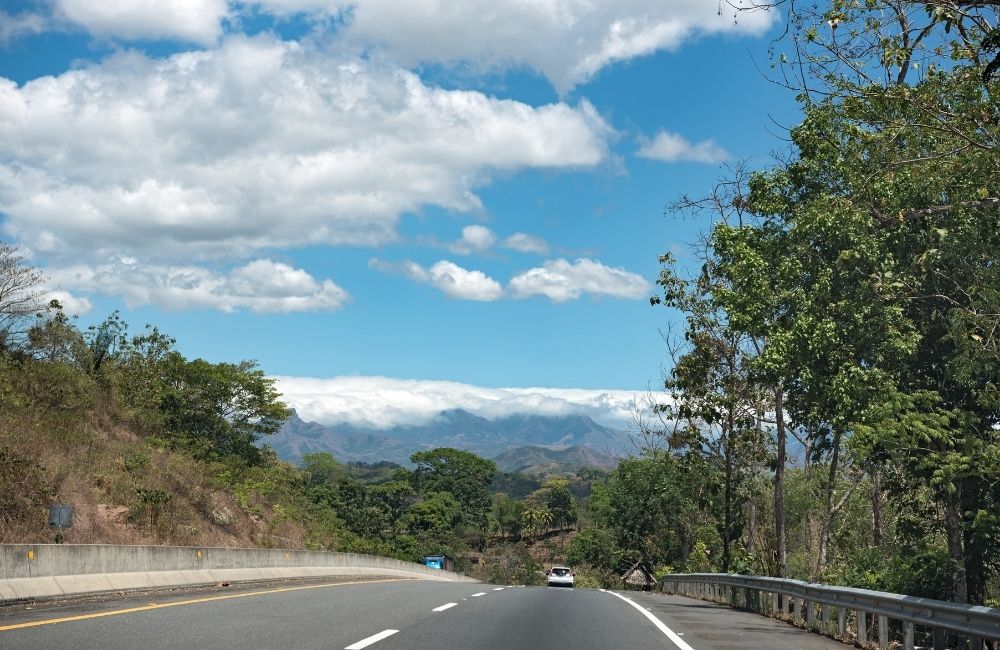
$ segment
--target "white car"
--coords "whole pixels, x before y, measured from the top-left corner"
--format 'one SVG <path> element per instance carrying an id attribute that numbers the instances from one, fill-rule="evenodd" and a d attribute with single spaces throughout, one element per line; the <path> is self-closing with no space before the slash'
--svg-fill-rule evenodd
<path id="1" fill-rule="evenodd" d="M 553 586 L 574 587 L 574 575 L 569 567 L 557 567 L 550 568 L 547 574 L 547 582 L 548 586 Z"/>

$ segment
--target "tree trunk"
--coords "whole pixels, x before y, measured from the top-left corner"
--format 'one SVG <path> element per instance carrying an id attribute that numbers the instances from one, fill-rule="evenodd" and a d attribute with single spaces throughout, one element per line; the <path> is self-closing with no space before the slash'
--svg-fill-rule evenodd
<path id="1" fill-rule="evenodd" d="M 961 511 L 961 486 L 957 485 L 955 493 L 945 496 L 945 512 L 948 548 L 949 554 L 956 567 L 953 585 L 953 598 L 955 602 L 962 603 L 968 602 L 968 592 Z"/>
<path id="2" fill-rule="evenodd" d="M 873 522 L 873 545 L 880 548 L 883 544 L 883 519 L 882 506 L 881 469 L 877 469 L 873 474 L 872 502 Z"/>
<path id="3" fill-rule="evenodd" d="M 827 564 L 830 538 L 835 516 L 834 507 L 834 493 L 836 486 L 839 464 L 841 433 L 838 429 L 834 434 L 827 486 L 826 487 L 826 511 L 819 541 L 819 549 L 814 580 L 819 580 Z"/>
<path id="4" fill-rule="evenodd" d="M 787 561 L 786 538 L 784 504 L 784 484 L 786 444 L 786 437 L 783 406 L 783 391 L 779 386 L 774 393 L 776 428 L 776 460 L 774 480 L 774 503 L 776 550 L 779 577 L 785 578 L 787 574 Z"/>
<path id="5" fill-rule="evenodd" d="M 733 525 L 734 443 L 733 439 L 735 424 L 735 415 L 730 407 L 727 417 L 724 449 L 725 457 L 724 515 L 723 554 L 721 571 L 726 574 L 729 570 L 731 561 L 731 545 Z"/>

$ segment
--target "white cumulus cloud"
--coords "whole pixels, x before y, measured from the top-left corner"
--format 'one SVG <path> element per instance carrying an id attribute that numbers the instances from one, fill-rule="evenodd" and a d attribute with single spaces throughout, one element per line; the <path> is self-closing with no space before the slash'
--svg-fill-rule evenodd
<path id="1" fill-rule="evenodd" d="M 440 2 L 404 0 L 358 0 L 349 5 L 351 17 L 345 29 L 346 39 L 366 47 L 381 47 L 406 66 L 424 62 L 459 62 L 487 68 L 526 66 L 548 77 L 560 92 L 586 81 L 610 64 L 665 50 L 675 50 L 694 37 L 712 34 L 762 34 L 776 18 L 776 12 L 748 12 L 737 17 L 731 3 L 712 0 L 464 0 L 460 2 Z M 268 0 L 268 5 L 281 4 L 282 0 Z"/>
<path id="2" fill-rule="evenodd" d="M 728 160 L 732 157 L 730 153 L 710 139 L 695 143 L 689 141 L 681 135 L 661 130 L 653 139 L 644 142 L 637 153 L 640 157 L 667 162 L 695 162 L 709 164 L 716 164 Z"/>
<path id="3" fill-rule="evenodd" d="M 486 302 L 497 300 L 503 296 L 503 289 L 501 284 L 481 271 L 466 269 L 447 260 L 440 260 L 428 268 L 412 261 L 394 263 L 374 258 L 368 262 L 369 267 L 387 273 L 400 273 L 415 281 L 433 286 L 448 296 L 456 299 Z"/>
<path id="4" fill-rule="evenodd" d="M 626 299 L 647 298 L 653 285 L 640 275 L 619 268 L 609 267 L 596 260 L 581 258 L 572 263 L 564 259 L 550 260 L 541 267 L 532 268 L 515 275 L 504 290 L 501 284 L 481 271 L 466 269 L 446 260 L 442 260 L 427 268 L 413 261 L 392 262 L 374 258 L 368 262 L 369 267 L 387 273 L 401 274 L 415 281 L 432 285 L 451 297 L 465 300 L 492 301 L 507 298 L 521 299 L 533 296 L 544 296 L 557 303 L 576 299 L 585 294 Z"/>
<path id="5" fill-rule="evenodd" d="M 480 225 L 471 225 L 463 228 L 461 238 L 449 246 L 450 250 L 455 253 L 465 255 L 473 253 L 480 253 L 489 250 L 495 243 L 497 239 L 495 234 L 488 228 Z"/>
<path id="6" fill-rule="evenodd" d="M 54 5 L 55 16 L 79 25 L 96 35 L 116 37 L 130 40 L 141 39 L 175 39 L 207 45 L 215 42 L 222 32 L 222 22 L 229 10 L 227 0 L 55 0 Z"/>
<path id="7" fill-rule="evenodd" d="M 609 267 L 595 260 L 581 258 L 572 263 L 564 259 L 550 260 L 541 267 L 532 268 L 517 275 L 510 281 L 508 289 L 511 295 L 516 298 L 526 298 L 532 296 L 544 296 L 555 302 L 562 302 L 578 298 L 585 293 L 594 296 L 607 296 L 626 299 L 634 299 L 647 297 L 652 285 L 640 275 L 618 268 Z"/>
<path id="8" fill-rule="evenodd" d="M 527 253 L 533 253 L 543 255 L 549 253 L 549 245 L 543 238 L 524 233 L 515 233 L 503 240 L 502 245 L 506 248 L 520 252 Z"/>
<path id="9" fill-rule="evenodd" d="M 661 51 L 678 49 L 691 39 L 714 34 L 763 34 L 778 18 L 776 11 L 757 11 L 738 14 L 733 5 L 750 5 L 749 0 L 467 0 L 456 2 L 420 0 L 163 0 L 53 0 L 55 17 L 79 25 L 98 36 L 125 39 L 174 39 L 206 45 L 217 41 L 229 20 L 238 27 L 240 19 L 264 12 L 280 19 L 299 14 L 321 26 L 336 20 L 335 40 L 365 51 L 382 51 L 408 68 L 421 63 L 459 64 L 474 70 L 527 67 L 547 77 L 561 93 L 587 80 L 608 65 Z"/>
<path id="10" fill-rule="evenodd" d="M 8 235 L 53 260 L 61 253 L 92 252 L 95 259 L 122 253 L 142 257 L 233 257 L 264 248 L 323 243 L 372 245 L 395 240 L 398 216 L 428 204 L 466 212 L 482 207 L 475 191 L 495 171 L 594 166 L 605 158 L 611 131 L 591 105 L 557 103 L 535 107 L 470 91 L 445 90 L 424 84 L 417 75 L 387 62 L 261 36 L 228 38 L 219 48 L 154 59 L 132 52 L 120 53 L 100 63 L 22 84 L 0 78 L 0 205 Z"/>
<path id="11" fill-rule="evenodd" d="M 348 293 L 330 280 L 317 280 L 306 271 L 266 259 L 258 259 L 224 273 L 197 266 L 179 266 L 141 265 L 133 258 L 123 258 L 107 263 L 93 266 L 79 265 L 48 270 L 48 276 L 61 287 L 119 297 L 131 308 L 142 305 L 152 305 L 171 310 L 196 309 L 210 309 L 228 312 L 245 309 L 257 313 L 279 313 L 338 310 L 349 298 Z"/>
<path id="12" fill-rule="evenodd" d="M 585 415 L 609 426 L 626 427 L 631 420 L 634 402 L 643 396 L 643 391 L 545 388 L 541 387 L 517 388 L 489 388 L 456 382 L 402 379 L 374 376 L 349 376 L 326 378 L 278 376 L 275 383 L 285 399 L 304 420 L 328 424 L 345 423 L 380 428 L 428 422 L 446 409 L 462 409 L 490 419 L 518 414 L 559 415 Z"/>

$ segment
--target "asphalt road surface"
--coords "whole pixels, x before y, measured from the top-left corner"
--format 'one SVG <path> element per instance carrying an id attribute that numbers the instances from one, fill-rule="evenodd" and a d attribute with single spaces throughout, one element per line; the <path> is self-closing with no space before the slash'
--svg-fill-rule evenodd
<path id="1" fill-rule="evenodd" d="M 240 648 L 384 650 L 405 648 L 448 649 L 500 649 L 553 648 L 578 650 L 620 648 L 665 648 L 673 650 L 717 650 L 737 648 L 805 649 L 842 649 L 847 646 L 770 619 L 687 598 L 649 593 L 618 593 L 594 590 L 486 585 L 409 580 L 375 579 L 360 581 L 319 582 L 231 588 L 222 591 L 157 594 L 83 602 L 52 603 L 0 608 L 0 648 L 99 648 L 103 650 L 122 648 Z"/>

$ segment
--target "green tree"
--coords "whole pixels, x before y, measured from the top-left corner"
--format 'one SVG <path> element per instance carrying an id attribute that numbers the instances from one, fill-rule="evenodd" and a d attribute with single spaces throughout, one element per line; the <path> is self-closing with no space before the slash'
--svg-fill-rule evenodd
<path id="1" fill-rule="evenodd" d="M 664 384 L 670 394 L 670 403 L 655 407 L 667 416 L 673 427 L 657 434 L 667 437 L 669 448 L 704 449 L 718 456 L 723 471 L 722 570 L 729 571 L 732 545 L 741 535 L 743 524 L 738 500 L 748 481 L 756 474 L 766 453 L 762 423 L 766 393 L 753 374 L 753 364 L 763 345 L 730 323 L 728 315 L 715 298 L 716 292 L 724 290 L 714 272 L 712 258 L 705 260 L 698 278 L 692 282 L 681 278 L 670 254 L 660 258 L 663 265 L 658 282 L 664 291 L 663 303 L 682 311 L 686 321 L 683 347 L 676 350 L 673 367 Z"/>
<path id="2" fill-rule="evenodd" d="M 316 452 L 303 454 L 301 466 L 308 476 L 309 485 L 335 485 L 339 479 L 346 475 L 344 466 L 328 452 Z"/>
<path id="3" fill-rule="evenodd" d="M 400 481 L 390 481 L 368 486 L 367 490 L 369 501 L 381 510 L 385 519 L 391 523 L 390 528 L 394 528 L 396 524 L 402 524 L 403 519 L 410 506 L 415 500 L 415 493 L 412 487 L 408 482 Z"/>
<path id="4" fill-rule="evenodd" d="M 27 331 L 27 348 L 34 357 L 50 363 L 64 363 L 73 365 L 81 369 L 89 369 L 89 350 L 80 331 L 74 324 L 72 319 L 66 315 L 60 303 L 56 299 L 49 302 L 47 310 L 36 317 L 36 323 Z"/>
<path id="5" fill-rule="evenodd" d="M 511 498 L 503 494 L 499 494 L 494 497 L 493 517 L 499 531 L 503 534 L 508 535 L 514 539 L 519 539 L 521 535 L 523 527 L 523 516 L 524 506 L 522 502 Z"/>
<path id="6" fill-rule="evenodd" d="M 914 85 L 852 92 L 808 105 L 804 121 L 791 132 L 797 155 L 787 164 L 753 178 L 747 200 L 756 218 L 740 226 L 721 224 L 711 235 L 717 273 L 725 276 L 732 292 L 717 296 L 731 314 L 741 313 L 761 282 L 768 284 L 781 319 L 773 319 L 758 368 L 783 384 L 791 417 L 810 432 L 814 452 L 826 458 L 826 518 L 816 563 L 816 575 L 826 567 L 835 514 L 847 500 L 848 492 L 838 492 L 844 458 L 868 472 L 900 471 L 910 496 L 918 486 L 929 486 L 944 515 L 939 523 L 957 571 L 952 596 L 957 600 L 983 601 L 999 531 L 994 516 L 998 497 L 994 481 L 998 416 L 996 335 L 1000 315 L 996 202 L 991 202 L 999 160 L 996 146 L 977 146 L 976 141 L 1000 139 L 995 119 L 984 123 L 972 142 L 964 126 L 935 130 L 914 127 L 927 117 L 925 106 L 947 104 L 949 113 L 978 120 L 997 111 L 995 81 L 985 87 L 975 67 L 926 72 Z"/>
<path id="7" fill-rule="evenodd" d="M 411 455 L 411 460 L 416 466 L 412 478 L 415 488 L 425 494 L 440 492 L 451 493 L 460 505 L 462 521 L 481 530 L 486 530 L 488 526 L 488 519 L 492 504 L 490 486 L 497 469 L 493 462 L 479 457 L 472 453 L 450 448 L 438 448 L 433 450 L 418 452 Z"/>
<path id="8" fill-rule="evenodd" d="M 720 483 L 719 469 L 711 459 L 695 453 L 677 457 L 662 452 L 647 458 L 627 458 L 612 472 L 604 484 L 595 485 L 591 505 L 596 524 L 612 533 L 619 548 L 635 559 L 645 559 L 653 564 L 683 564 L 699 536 L 698 531 L 706 523 L 713 525 L 719 520 L 717 487 Z"/>
<path id="9" fill-rule="evenodd" d="M 576 500 L 569 488 L 569 483 L 566 479 L 558 478 L 549 478 L 535 494 L 535 498 L 547 508 L 552 514 L 552 522 L 557 528 L 561 529 L 576 523 L 577 519 L 577 513 Z"/>
<path id="10" fill-rule="evenodd" d="M 426 494 L 424 499 L 411 506 L 406 516 L 407 529 L 413 534 L 435 541 L 452 540 L 455 527 L 462 521 L 462 507 L 459 501 L 449 492 L 432 492 Z"/>
<path id="11" fill-rule="evenodd" d="M 567 549 L 567 562 L 573 567 L 586 565 L 604 573 L 610 574 L 620 570 L 624 571 L 627 567 L 622 566 L 622 553 L 616 542 L 612 532 L 602 528 L 590 528 L 580 532 L 570 543 Z"/>
<path id="12" fill-rule="evenodd" d="M 275 433 L 291 413 L 280 400 L 272 379 L 266 377 L 255 361 L 244 361 L 237 364 L 224 363 L 212 364 L 203 360 L 187 361 L 179 353 L 171 352 L 164 359 L 165 389 L 159 404 L 167 425 L 177 439 L 190 446 L 200 458 L 234 458 L 251 465 L 260 462 L 260 449 L 254 445 L 262 436 Z"/>

